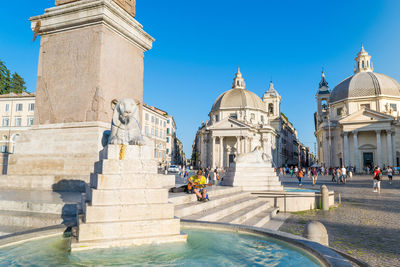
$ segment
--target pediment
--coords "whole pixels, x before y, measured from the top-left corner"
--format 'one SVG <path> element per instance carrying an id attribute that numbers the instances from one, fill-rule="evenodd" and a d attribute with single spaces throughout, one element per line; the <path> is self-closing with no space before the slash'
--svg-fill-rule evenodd
<path id="1" fill-rule="evenodd" d="M 371 144 L 365 144 L 361 146 L 359 146 L 360 151 L 361 150 L 371 150 L 376 149 L 376 146 L 375 146 Z"/>
<path id="2" fill-rule="evenodd" d="M 232 118 L 225 118 L 221 120 L 208 127 L 209 130 L 225 129 L 240 128 L 250 128 L 252 127 L 242 122 Z"/>
<path id="3" fill-rule="evenodd" d="M 340 124 L 362 123 L 369 122 L 367 123 L 376 122 L 383 122 L 392 121 L 395 119 L 392 116 L 379 112 L 365 108 L 355 112 L 340 120 L 339 121 Z"/>

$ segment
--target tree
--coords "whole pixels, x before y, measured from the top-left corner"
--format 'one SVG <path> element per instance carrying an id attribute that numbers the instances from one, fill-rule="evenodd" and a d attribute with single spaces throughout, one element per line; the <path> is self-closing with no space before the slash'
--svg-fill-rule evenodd
<path id="1" fill-rule="evenodd" d="M 10 84 L 10 91 L 14 93 L 20 93 L 25 92 L 27 88 L 26 88 L 24 79 L 18 74 L 16 73 L 15 72 L 12 76 Z"/>
<path id="2" fill-rule="evenodd" d="M 10 92 L 10 85 L 11 81 L 10 76 L 10 72 L 5 65 L 3 61 L 0 60 L 0 94 L 6 94 Z"/>

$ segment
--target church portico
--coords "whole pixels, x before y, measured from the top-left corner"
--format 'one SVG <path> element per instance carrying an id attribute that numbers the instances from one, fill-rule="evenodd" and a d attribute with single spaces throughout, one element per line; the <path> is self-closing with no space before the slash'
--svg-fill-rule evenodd
<path id="1" fill-rule="evenodd" d="M 356 57 L 357 67 L 354 75 L 344 80 L 330 93 L 324 74 L 317 94 L 318 110 L 316 114 L 316 135 L 319 147 L 319 156 L 321 163 L 327 167 L 337 167 L 341 154 L 344 165 L 355 167 L 358 173 L 367 167 L 378 166 L 382 168 L 388 166 L 398 166 L 397 138 L 400 125 L 398 110 L 400 103 L 400 84 L 395 80 L 383 74 L 374 73 L 372 67 L 364 68 L 358 62 L 365 61 L 370 62 L 371 58 L 363 47 Z M 334 150 L 341 146 L 342 153 Z M 337 157 L 330 159 L 332 153 Z M 337 139 L 338 133 L 341 138 Z"/>
<path id="2" fill-rule="evenodd" d="M 207 123 L 203 123 L 196 136 L 194 147 L 194 153 L 196 156 L 196 165 L 201 168 L 210 167 L 213 169 L 217 167 L 227 168 L 240 154 L 251 152 L 259 145 L 265 154 L 272 159 L 275 165 L 280 161 L 276 160 L 280 153 L 272 153 L 278 146 L 279 135 L 277 131 L 270 123 L 270 119 L 281 115 L 279 110 L 280 97 L 275 90 L 272 83 L 263 98 L 265 102 L 254 93 L 246 89 L 244 80 L 239 69 L 235 77 L 232 85 L 232 89 L 225 92 L 219 96 L 213 105 L 209 115 L 210 119 Z M 209 154 L 203 147 L 210 147 Z M 200 142 L 200 140 L 208 140 L 206 143 Z"/>

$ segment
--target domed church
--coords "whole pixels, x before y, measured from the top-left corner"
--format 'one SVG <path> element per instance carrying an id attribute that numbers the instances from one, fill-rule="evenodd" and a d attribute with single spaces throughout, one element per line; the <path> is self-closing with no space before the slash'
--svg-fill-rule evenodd
<path id="1" fill-rule="evenodd" d="M 315 123 L 315 135 L 317 139 L 319 163 L 325 167 L 352 166 L 356 168 L 356 172 L 361 172 L 368 167 L 378 166 L 382 167 L 389 166 L 399 166 L 399 154 L 397 150 L 399 126 L 400 84 L 394 79 L 386 75 L 373 72 L 374 68 L 370 56 L 362 46 L 360 51 L 355 59 L 356 65 L 353 75 L 345 79 L 330 92 L 324 73 L 323 73 L 316 96 L 317 106 L 317 111 L 314 115 Z"/>
<path id="2" fill-rule="evenodd" d="M 198 131 L 194 142 L 192 159 L 195 166 L 202 167 L 228 167 L 233 162 L 235 157 L 240 154 L 249 152 L 258 146 L 262 147 L 267 156 L 271 158 L 274 166 L 281 166 L 279 143 L 279 132 L 281 125 L 281 119 L 280 107 L 281 97 L 275 89 L 271 81 L 269 89 L 265 93 L 262 99 L 254 93 L 246 89 L 245 83 L 239 68 L 231 86 L 233 88 L 221 94 L 214 103 L 209 114 L 209 121 L 202 124 Z"/>

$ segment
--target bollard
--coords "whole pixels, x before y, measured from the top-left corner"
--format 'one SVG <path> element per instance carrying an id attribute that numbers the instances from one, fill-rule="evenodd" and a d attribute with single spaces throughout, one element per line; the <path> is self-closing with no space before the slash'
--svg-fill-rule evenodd
<path id="1" fill-rule="evenodd" d="M 329 246 L 329 239 L 327 231 L 323 224 L 317 221 L 312 221 L 306 224 L 303 234 L 303 236 L 306 238 L 312 241 L 317 242 L 323 245 L 328 246 Z"/>
<path id="2" fill-rule="evenodd" d="M 325 211 L 329 210 L 329 193 L 328 189 L 326 185 L 322 185 L 320 190 L 321 196 L 321 209 Z"/>

